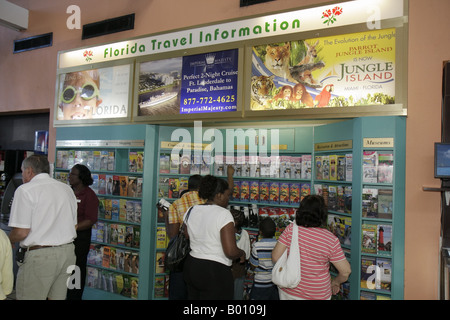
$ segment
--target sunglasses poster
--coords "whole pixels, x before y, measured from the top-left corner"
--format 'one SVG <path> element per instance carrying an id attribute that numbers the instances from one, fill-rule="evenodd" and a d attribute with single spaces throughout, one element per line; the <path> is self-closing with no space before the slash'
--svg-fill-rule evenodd
<path id="1" fill-rule="evenodd" d="M 252 52 L 252 65 L 250 103 L 250 110 L 269 110 L 338 107 L 350 107 L 395 104 L 395 29 L 385 29 L 356 33 L 254 46 Z"/>
<path id="2" fill-rule="evenodd" d="M 92 69 L 61 74 L 59 80 L 59 89 L 57 111 L 57 120 L 84 120 L 95 119 L 126 118 L 129 114 L 129 101 L 130 65 L 122 65 L 104 68 Z"/>

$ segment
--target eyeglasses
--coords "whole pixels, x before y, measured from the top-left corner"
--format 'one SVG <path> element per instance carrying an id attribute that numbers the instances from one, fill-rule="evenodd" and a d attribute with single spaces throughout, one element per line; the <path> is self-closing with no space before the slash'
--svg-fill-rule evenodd
<path id="1" fill-rule="evenodd" d="M 76 89 L 75 87 L 71 86 L 70 85 L 65 88 L 64 89 L 61 94 L 61 101 L 65 103 L 71 103 L 75 98 L 78 93 L 79 93 L 81 98 L 84 100 L 90 100 L 95 97 L 99 95 L 99 91 L 97 87 L 94 83 L 90 82 L 86 82 L 81 88 Z"/>

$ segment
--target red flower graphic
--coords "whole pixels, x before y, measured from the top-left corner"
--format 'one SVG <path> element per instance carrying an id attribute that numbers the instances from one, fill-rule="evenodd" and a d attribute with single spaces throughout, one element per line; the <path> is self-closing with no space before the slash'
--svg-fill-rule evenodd
<path id="1" fill-rule="evenodd" d="M 333 9 L 329 9 L 325 10 L 322 14 L 322 19 L 326 19 L 323 22 L 323 24 L 327 24 L 328 27 L 330 23 L 333 24 L 336 20 L 335 16 L 338 16 L 342 14 L 343 13 L 343 9 L 340 7 L 334 7 Z"/>
<path id="2" fill-rule="evenodd" d="M 333 13 L 333 14 L 337 16 L 342 14 L 343 10 L 341 7 L 335 7 L 335 9 L 334 7 L 332 11 Z"/>
<path id="3" fill-rule="evenodd" d="M 329 9 L 328 9 L 324 11 L 323 14 L 322 18 L 327 17 L 325 18 L 330 18 L 328 17 L 332 16 L 332 11 Z"/>
<path id="4" fill-rule="evenodd" d="M 86 61 L 88 62 L 92 60 L 93 52 L 90 50 L 85 50 L 83 54 L 83 57 L 84 55 Z"/>

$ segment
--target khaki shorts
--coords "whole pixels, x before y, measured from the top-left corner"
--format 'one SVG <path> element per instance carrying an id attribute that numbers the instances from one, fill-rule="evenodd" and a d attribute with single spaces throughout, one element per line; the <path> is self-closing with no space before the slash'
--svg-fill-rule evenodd
<path id="1" fill-rule="evenodd" d="M 42 248 L 26 252 L 24 262 L 19 264 L 19 270 L 17 275 L 16 288 L 16 298 L 19 300 L 43 300 L 47 299 L 56 300 L 65 300 L 67 292 L 67 281 L 71 273 L 67 273 L 67 268 L 76 263 L 76 259 L 74 251 L 74 245 L 71 243 L 55 247 Z"/>

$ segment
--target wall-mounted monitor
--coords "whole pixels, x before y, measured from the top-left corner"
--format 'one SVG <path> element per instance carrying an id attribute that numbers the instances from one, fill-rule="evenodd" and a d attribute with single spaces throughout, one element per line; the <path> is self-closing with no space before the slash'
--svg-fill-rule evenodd
<path id="1" fill-rule="evenodd" d="M 450 179 L 450 143 L 435 143 L 435 150 L 434 154 L 435 164 L 435 178 L 448 179 Z"/>
<path id="2" fill-rule="evenodd" d="M 35 131 L 35 137 L 34 152 L 40 154 L 48 154 L 48 131 L 44 130 L 39 130 Z"/>

